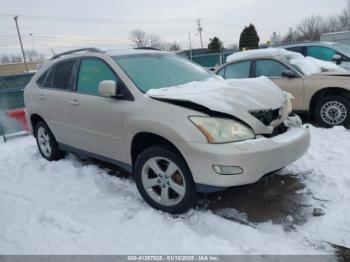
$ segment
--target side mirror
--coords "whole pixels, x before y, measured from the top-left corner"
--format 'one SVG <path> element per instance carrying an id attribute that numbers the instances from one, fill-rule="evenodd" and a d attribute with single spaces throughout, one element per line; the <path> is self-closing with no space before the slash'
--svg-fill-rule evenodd
<path id="1" fill-rule="evenodd" d="M 291 78 L 296 78 L 298 77 L 295 72 L 294 72 L 291 70 L 286 70 L 282 72 L 282 77 Z"/>
<path id="2" fill-rule="evenodd" d="M 112 80 L 104 80 L 99 83 L 98 92 L 99 90 L 99 95 L 103 97 L 109 97 L 107 98 L 114 97 L 117 95 L 117 85 L 116 81 Z"/>
<path id="3" fill-rule="evenodd" d="M 332 57 L 332 61 L 336 62 L 337 65 L 340 65 L 342 62 L 342 56 L 338 54 L 336 54 Z"/>

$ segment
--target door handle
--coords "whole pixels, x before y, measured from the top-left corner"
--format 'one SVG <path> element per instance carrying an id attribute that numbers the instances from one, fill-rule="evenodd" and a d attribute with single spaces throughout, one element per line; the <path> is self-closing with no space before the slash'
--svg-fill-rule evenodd
<path id="1" fill-rule="evenodd" d="M 69 102 L 71 105 L 79 105 L 80 104 L 78 100 L 74 99 Z"/>
<path id="2" fill-rule="evenodd" d="M 45 97 L 44 94 L 40 94 L 38 97 L 39 99 L 44 100 Z"/>

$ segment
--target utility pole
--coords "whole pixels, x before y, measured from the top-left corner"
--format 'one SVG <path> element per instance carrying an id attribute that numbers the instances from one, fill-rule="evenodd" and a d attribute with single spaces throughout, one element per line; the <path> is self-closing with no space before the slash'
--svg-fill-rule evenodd
<path id="1" fill-rule="evenodd" d="M 36 57 L 37 55 L 36 48 L 35 47 L 34 38 L 32 33 L 29 34 L 31 37 L 33 49 L 34 50 Z"/>
<path id="2" fill-rule="evenodd" d="M 201 47 L 202 49 L 203 47 L 202 33 L 203 29 L 201 25 L 201 19 L 198 18 L 197 21 L 198 28 L 197 29 L 198 32 L 200 37 Z"/>
<path id="3" fill-rule="evenodd" d="M 21 37 L 18 25 L 18 20 L 17 22 L 18 16 L 14 16 L 14 18 L 16 25 L 18 35 L 21 48 L 23 58 L 26 71 L 29 72 L 26 60 L 24 51 Z"/>
<path id="4" fill-rule="evenodd" d="M 191 36 L 191 32 L 189 32 L 189 42 L 190 56 L 191 61 L 193 57 L 192 55 L 192 51 Z"/>

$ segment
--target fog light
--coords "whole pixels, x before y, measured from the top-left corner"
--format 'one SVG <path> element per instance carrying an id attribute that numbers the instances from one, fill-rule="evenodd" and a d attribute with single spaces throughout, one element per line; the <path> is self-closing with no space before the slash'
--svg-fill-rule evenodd
<path id="1" fill-rule="evenodd" d="M 237 166 L 227 166 L 217 165 L 213 165 L 213 168 L 216 173 L 222 175 L 236 175 L 243 174 L 244 172 L 244 171 L 241 167 Z"/>

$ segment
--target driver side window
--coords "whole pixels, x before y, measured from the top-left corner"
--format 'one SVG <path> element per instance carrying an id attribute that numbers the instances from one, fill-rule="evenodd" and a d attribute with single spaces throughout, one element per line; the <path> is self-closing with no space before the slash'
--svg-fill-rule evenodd
<path id="1" fill-rule="evenodd" d="M 78 77 L 77 92 L 87 94 L 95 95 L 99 96 L 98 87 L 100 82 L 104 80 L 113 80 L 118 82 L 117 76 L 107 64 L 101 60 L 96 58 L 85 58 L 81 61 L 79 73 Z"/>
<path id="2" fill-rule="evenodd" d="M 279 62 L 278 62 L 274 60 L 257 60 L 256 63 L 256 77 L 257 77 L 263 76 L 273 78 L 281 77 L 283 71 L 288 70 L 288 68 Z"/>
<path id="3" fill-rule="evenodd" d="M 336 51 L 333 50 L 329 48 L 321 46 L 310 46 L 308 47 L 307 48 L 307 55 L 313 57 L 317 59 L 328 61 L 332 61 L 333 56 L 337 54 Z"/>

